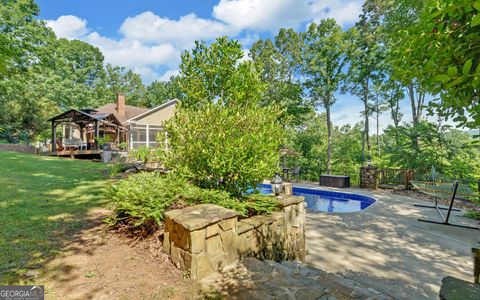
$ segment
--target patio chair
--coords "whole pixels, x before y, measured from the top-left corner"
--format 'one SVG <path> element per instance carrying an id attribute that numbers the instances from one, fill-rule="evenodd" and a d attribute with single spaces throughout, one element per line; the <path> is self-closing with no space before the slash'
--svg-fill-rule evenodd
<path id="1" fill-rule="evenodd" d="M 300 178 L 299 179 L 300 175 L 300 167 L 296 167 L 292 168 L 291 172 L 291 176 L 292 182 L 295 177 L 296 182 L 299 182 Z"/>

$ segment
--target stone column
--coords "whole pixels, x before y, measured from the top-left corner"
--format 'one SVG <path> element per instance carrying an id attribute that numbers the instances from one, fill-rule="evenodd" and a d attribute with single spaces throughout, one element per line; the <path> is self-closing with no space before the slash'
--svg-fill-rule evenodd
<path id="1" fill-rule="evenodd" d="M 288 195 L 293 195 L 293 190 L 292 183 L 290 183 L 284 182 L 282 185 L 283 194 Z"/>
<path id="2" fill-rule="evenodd" d="M 363 188 L 377 189 L 378 186 L 377 173 L 378 168 L 373 166 L 364 166 L 360 168 L 360 187 Z"/>

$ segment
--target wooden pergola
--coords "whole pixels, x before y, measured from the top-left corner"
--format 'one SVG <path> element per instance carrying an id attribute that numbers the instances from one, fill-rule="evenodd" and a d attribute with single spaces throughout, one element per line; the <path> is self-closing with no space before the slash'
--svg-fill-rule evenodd
<path id="1" fill-rule="evenodd" d="M 75 124 L 78 128 L 80 132 L 80 137 L 83 143 L 84 136 L 84 132 L 88 130 L 93 130 L 93 136 L 95 140 L 99 138 L 101 129 L 111 128 L 119 135 L 120 131 L 127 131 L 113 114 L 97 113 L 97 111 L 93 109 L 86 109 L 78 110 L 73 108 L 47 120 L 51 122 L 52 144 L 52 152 L 56 151 L 57 140 L 56 136 L 57 132 L 57 126 L 61 124 Z"/>

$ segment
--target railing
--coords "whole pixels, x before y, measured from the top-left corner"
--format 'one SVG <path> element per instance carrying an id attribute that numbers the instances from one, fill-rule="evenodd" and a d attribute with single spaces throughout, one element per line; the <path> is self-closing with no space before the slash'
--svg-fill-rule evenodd
<path id="1" fill-rule="evenodd" d="M 405 185 L 406 188 L 410 188 L 413 177 L 413 171 L 409 169 L 380 169 L 377 173 L 377 179 L 379 184 L 398 185 Z"/>

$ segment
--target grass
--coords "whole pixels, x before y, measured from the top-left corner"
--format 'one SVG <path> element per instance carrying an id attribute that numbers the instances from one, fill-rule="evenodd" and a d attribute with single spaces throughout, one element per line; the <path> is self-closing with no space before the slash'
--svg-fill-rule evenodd
<path id="1" fill-rule="evenodd" d="M 61 253 L 63 247 L 83 228 L 89 226 L 88 213 L 92 208 L 105 207 L 108 203 L 103 195 L 104 187 L 110 184 L 104 175 L 105 165 L 88 161 L 71 160 L 0 151 L 0 284 L 11 284 L 24 282 L 25 274 L 28 270 L 39 270 L 44 263 Z"/>

